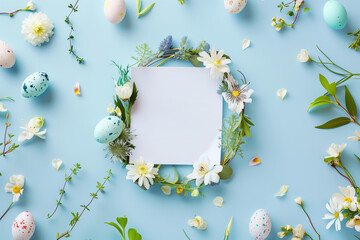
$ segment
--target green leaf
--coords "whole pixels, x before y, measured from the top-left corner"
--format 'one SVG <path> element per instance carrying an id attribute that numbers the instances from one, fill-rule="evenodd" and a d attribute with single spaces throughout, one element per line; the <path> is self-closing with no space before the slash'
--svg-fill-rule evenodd
<path id="1" fill-rule="evenodd" d="M 115 107 L 119 107 L 119 108 L 121 112 L 121 119 L 125 124 L 126 118 L 126 113 L 125 108 L 123 104 L 117 95 L 115 100 L 114 98 L 114 101 Z"/>
<path id="2" fill-rule="evenodd" d="M 316 126 L 316 128 L 321 129 L 330 129 L 335 128 L 346 125 L 347 124 L 351 122 L 351 119 L 350 119 L 346 117 L 338 117 L 340 118 L 333 119 L 329 121 L 322 125 L 318 126 Z"/>
<path id="3" fill-rule="evenodd" d="M 308 111 L 312 108 L 316 106 L 318 106 L 333 103 L 331 104 L 335 104 L 335 103 L 331 101 L 330 97 L 329 97 L 325 95 L 326 96 L 321 96 L 314 100 L 310 105 Z"/>
<path id="4" fill-rule="evenodd" d="M 233 172 L 232 168 L 228 165 L 221 165 L 223 166 L 223 170 L 219 173 L 220 179 L 225 180 L 225 179 L 229 179 L 232 176 Z"/>
<path id="5" fill-rule="evenodd" d="M 131 96 L 129 100 L 129 109 L 131 110 L 137 98 L 138 92 L 137 86 L 136 85 L 134 81 L 133 86 L 133 91 Z"/>
<path id="6" fill-rule="evenodd" d="M 310 8 L 306 7 L 305 9 L 304 7 L 304 12 L 306 12 L 310 10 Z"/>
<path id="7" fill-rule="evenodd" d="M 132 228 L 131 227 L 128 231 L 128 236 L 129 240 L 141 240 L 142 238 L 140 234 L 138 233 L 136 229 Z"/>
<path id="8" fill-rule="evenodd" d="M 336 96 L 336 83 L 331 83 L 330 85 L 328 81 L 323 75 L 319 74 L 319 78 L 320 82 L 325 89 L 330 95 L 335 96 Z"/>
<path id="9" fill-rule="evenodd" d="M 105 222 L 105 224 L 107 224 L 111 226 L 112 226 L 117 229 L 122 236 L 124 236 L 124 234 L 122 230 L 121 228 L 120 230 L 120 228 L 116 223 L 112 222 Z"/>
<path id="10" fill-rule="evenodd" d="M 360 240 L 360 238 L 355 235 L 354 236 L 354 237 Z"/>
<path id="11" fill-rule="evenodd" d="M 250 128 L 247 122 L 246 121 L 242 121 L 242 128 L 243 132 L 242 130 L 243 135 L 249 137 L 247 138 L 251 138 L 251 133 Z"/>
<path id="12" fill-rule="evenodd" d="M 359 162 L 360 164 L 360 158 L 355 154 L 354 154 L 357 159 Z"/>
<path id="13" fill-rule="evenodd" d="M 137 0 L 137 13 L 139 14 L 140 13 L 141 5 L 141 0 Z"/>
<path id="14" fill-rule="evenodd" d="M 122 228 L 124 231 L 127 224 L 127 218 L 125 217 L 120 217 L 116 218 L 117 221 Z"/>
<path id="15" fill-rule="evenodd" d="M 139 13 L 138 12 L 138 17 L 139 17 L 147 13 L 152 9 L 155 4 L 155 2 L 151 4 L 145 8 Z"/>
<path id="16" fill-rule="evenodd" d="M 192 55 L 189 59 L 190 63 L 195 67 L 200 67 L 201 63 L 197 58 L 199 57 L 196 55 Z"/>
<path id="17" fill-rule="evenodd" d="M 335 157 L 327 157 L 329 158 L 325 158 L 324 161 L 325 163 L 329 163 L 333 162 L 334 158 Z"/>
<path id="18" fill-rule="evenodd" d="M 290 16 L 293 16 L 294 14 L 294 12 L 293 11 L 289 11 L 287 14 Z"/>
<path id="19" fill-rule="evenodd" d="M 347 87 L 346 85 L 345 87 L 345 97 L 346 107 L 350 114 L 354 117 L 356 117 L 357 113 L 357 107 L 355 102 L 350 92 Z"/>

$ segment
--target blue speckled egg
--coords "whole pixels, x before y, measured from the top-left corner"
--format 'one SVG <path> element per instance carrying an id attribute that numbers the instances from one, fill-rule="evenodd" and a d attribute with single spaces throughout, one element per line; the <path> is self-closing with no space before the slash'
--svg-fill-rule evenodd
<path id="1" fill-rule="evenodd" d="M 336 30 L 338 30 L 342 29 L 346 26 L 347 22 L 347 12 L 343 5 L 340 3 L 334 0 L 329 0 L 325 5 L 323 10 L 323 14 L 325 22 L 332 28 Z"/>
<path id="2" fill-rule="evenodd" d="M 98 143 L 109 143 L 113 141 L 117 138 L 118 138 L 121 133 L 123 129 L 123 124 L 120 118 L 116 116 L 110 116 L 103 118 L 96 126 L 94 132 L 94 137 Z"/>
<path id="3" fill-rule="evenodd" d="M 22 95 L 26 98 L 31 98 L 39 96 L 45 92 L 48 87 L 49 83 L 49 79 L 48 75 L 44 72 L 35 72 L 28 76 L 24 81 L 22 85 L 21 90 Z"/>
<path id="4" fill-rule="evenodd" d="M 251 217 L 249 225 L 249 232 L 253 239 L 258 240 L 263 240 L 267 238 L 271 231 L 271 225 L 272 227 L 270 215 L 269 216 L 268 212 L 263 209 L 258 209 L 260 210 L 255 211 L 253 215 Z"/>

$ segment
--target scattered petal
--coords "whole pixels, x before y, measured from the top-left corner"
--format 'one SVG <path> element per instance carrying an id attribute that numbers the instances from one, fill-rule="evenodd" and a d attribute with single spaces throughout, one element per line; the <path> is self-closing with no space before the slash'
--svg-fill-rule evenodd
<path id="1" fill-rule="evenodd" d="M 171 187 L 169 186 L 162 186 L 161 189 L 165 195 L 170 195 L 171 193 Z"/>
<path id="2" fill-rule="evenodd" d="M 81 95 L 80 90 L 80 84 L 77 82 L 74 86 L 74 94 L 77 95 Z"/>
<path id="3" fill-rule="evenodd" d="M 281 99 L 282 102 L 287 93 L 287 90 L 284 88 L 281 89 L 278 89 L 277 92 L 277 97 L 278 95 Z"/>
<path id="4" fill-rule="evenodd" d="M 242 42 L 242 49 L 243 51 L 249 47 L 251 43 L 251 41 L 247 39 L 244 39 Z"/>
<path id="5" fill-rule="evenodd" d="M 2 102 L 0 102 L 0 112 L 7 112 L 7 110 L 4 106 Z"/>
<path id="6" fill-rule="evenodd" d="M 61 159 L 53 159 L 52 161 L 52 165 L 58 172 L 59 170 L 59 169 L 61 166 L 63 162 Z"/>
<path id="7" fill-rule="evenodd" d="M 281 197 L 285 196 L 290 186 L 288 185 L 284 185 L 282 186 L 281 187 L 280 192 L 274 195 L 276 197 Z"/>
<path id="8" fill-rule="evenodd" d="M 255 166 L 261 163 L 260 159 L 257 157 L 253 158 L 249 163 L 249 166 Z"/>
<path id="9" fill-rule="evenodd" d="M 224 206 L 223 203 L 223 198 L 219 196 L 218 196 L 213 200 L 213 204 L 216 206 L 220 207 Z"/>

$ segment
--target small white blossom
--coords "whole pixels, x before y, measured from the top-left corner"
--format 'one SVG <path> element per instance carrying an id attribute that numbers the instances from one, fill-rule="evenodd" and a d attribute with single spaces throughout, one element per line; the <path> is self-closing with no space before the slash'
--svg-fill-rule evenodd
<path id="1" fill-rule="evenodd" d="M 24 186 L 25 179 L 23 175 L 12 175 L 9 180 L 10 182 L 5 185 L 5 191 L 13 194 L 13 202 L 17 202 L 19 199 L 20 195 L 22 195 L 24 190 L 23 188 Z"/>
<path id="2" fill-rule="evenodd" d="M 200 216 L 196 216 L 195 219 L 192 219 L 188 220 L 188 224 L 191 226 L 196 228 L 200 230 L 205 230 L 207 227 L 207 222 Z"/>
<path id="3" fill-rule="evenodd" d="M 306 62 L 310 61 L 311 59 L 309 55 L 307 50 L 306 49 L 302 49 L 298 55 L 297 56 L 298 61 L 303 63 Z"/>
<path id="4" fill-rule="evenodd" d="M 36 8 L 35 4 L 31 1 L 30 0 L 27 4 L 27 8 L 26 6 L 27 10 L 34 11 L 36 10 Z"/>
<path id="5" fill-rule="evenodd" d="M 217 165 L 211 164 L 209 159 L 207 155 L 202 155 L 197 162 L 195 162 L 193 166 L 194 168 L 193 172 L 186 177 L 189 179 L 195 179 L 196 181 L 196 186 L 200 186 L 202 184 L 208 185 L 212 183 L 217 183 L 221 180 L 218 174 L 222 171 L 223 167 L 221 165 Z"/>
<path id="6" fill-rule="evenodd" d="M 24 130 L 26 131 L 21 132 L 18 138 L 18 140 L 20 143 L 26 140 L 29 140 L 33 138 L 33 136 L 36 136 L 42 139 L 46 139 L 45 135 L 47 131 L 46 129 L 42 131 L 40 131 L 44 123 L 44 119 L 41 117 L 36 117 L 32 119 L 31 119 L 28 124 L 26 121 L 24 121 L 25 125 L 25 127 L 19 127 Z"/>

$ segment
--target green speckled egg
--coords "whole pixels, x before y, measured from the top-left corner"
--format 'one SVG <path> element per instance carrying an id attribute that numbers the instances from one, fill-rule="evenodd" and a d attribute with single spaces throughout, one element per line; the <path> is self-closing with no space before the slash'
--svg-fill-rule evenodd
<path id="1" fill-rule="evenodd" d="M 340 3 L 334 0 L 329 0 L 325 5 L 323 10 L 323 14 L 325 22 L 332 28 L 336 30 L 338 30 L 342 29 L 346 26 L 347 22 L 347 12 L 343 5 Z"/>
<path id="2" fill-rule="evenodd" d="M 117 138 L 118 138 L 121 133 L 123 129 L 123 124 L 120 118 L 116 116 L 110 116 L 103 118 L 96 126 L 94 132 L 94 137 L 98 143 L 109 143 L 113 141 Z"/>
<path id="3" fill-rule="evenodd" d="M 45 92 L 48 87 L 49 83 L 49 79 L 48 75 L 44 72 L 35 72 L 28 76 L 24 81 L 21 87 L 21 94 L 26 98 L 31 98 L 39 96 Z"/>

